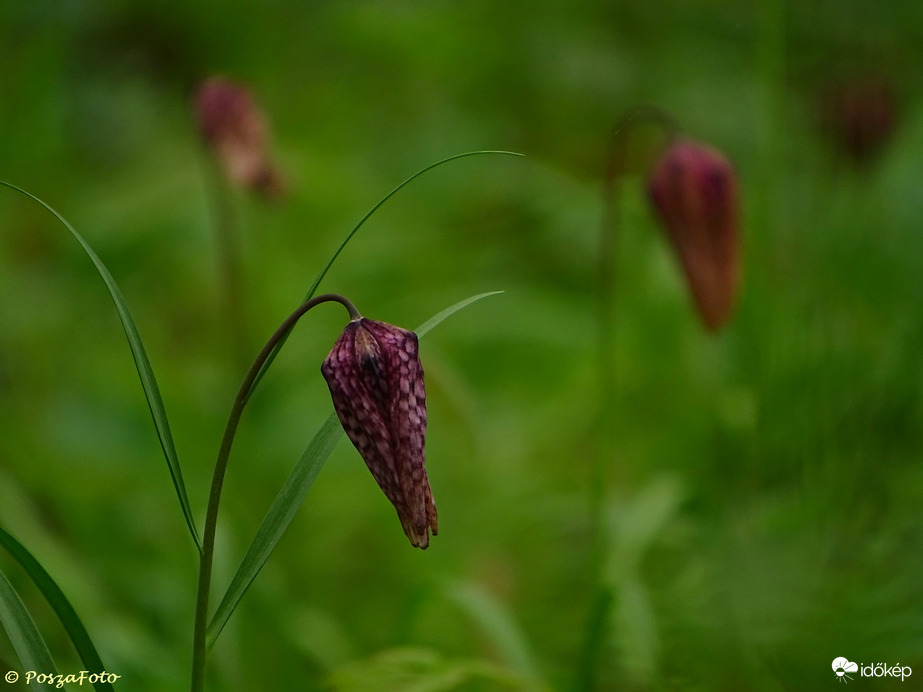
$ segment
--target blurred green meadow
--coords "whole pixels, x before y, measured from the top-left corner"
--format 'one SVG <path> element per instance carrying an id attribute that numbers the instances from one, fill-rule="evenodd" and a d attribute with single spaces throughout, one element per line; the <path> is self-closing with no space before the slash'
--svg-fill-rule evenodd
<path id="1" fill-rule="evenodd" d="M 250 359 L 293 308 L 348 232 L 379 199 L 420 168 L 458 152 L 503 148 L 526 156 L 470 156 L 429 171 L 381 207 L 347 246 L 320 288 L 348 296 L 366 316 L 411 328 L 469 295 L 502 290 L 454 315 L 420 342 L 428 394 L 427 465 L 441 530 L 426 552 L 411 548 L 392 509 L 348 440 L 338 443 L 293 523 L 211 652 L 210 690 L 817 690 L 835 686 L 832 659 L 913 667 L 909 680 L 854 678 L 859 689 L 917 689 L 923 676 L 923 132 L 923 4 L 911 0 L 631 2 L 478 1 L 228 2 L 7 0 L 0 5 L 0 176 L 55 206 L 88 239 L 119 283 L 143 338 L 169 414 L 196 520 L 201 523 L 217 448 L 232 399 Z M 5 187 L 0 199 L 0 524 L 31 549 L 72 601 L 120 690 L 183 690 L 188 684 L 197 561 L 111 299 L 80 247 L 46 210 Z M 597 267 L 606 153 L 613 123 L 646 102 L 667 110 L 690 136 L 723 150 L 737 170 L 742 195 L 743 281 L 735 316 L 719 335 L 703 331 L 673 254 L 647 202 L 642 161 L 621 185 L 614 290 L 614 389 L 602 393 L 598 349 Z M 291 468 L 333 407 L 318 368 L 346 322 L 341 309 L 320 307 L 300 324 L 249 404 L 232 454 L 219 522 L 215 604 Z M 272 150 L 289 194 L 272 202 L 235 190 L 229 200 L 241 252 L 240 344 L 226 316 L 215 238 L 215 180 L 190 107 L 195 84 L 216 73 L 248 86 L 272 125 Z M 857 163 L 843 146 L 827 93 L 869 76 L 891 85 L 896 127 L 873 154 Z M 612 595 L 592 682 L 583 674 L 594 590 L 591 466 L 600 449 L 607 450 L 601 579 Z M 83 668 L 56 617 L 18 565 L 4 553 L 0 565 L 31 611 L 62 673 Z M 0 636 L 0 670 L 22 670 L 9 642 Z"/>

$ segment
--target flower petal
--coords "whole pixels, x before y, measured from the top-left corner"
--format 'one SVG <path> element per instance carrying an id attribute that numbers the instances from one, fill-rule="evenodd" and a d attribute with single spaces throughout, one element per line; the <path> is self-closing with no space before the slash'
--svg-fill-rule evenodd
<path id="1" fill-rule="evenodd" d="M 322 366 L 322 372 L 329 386 L 335 409 L 346 432 L 385 494 L 395 507 L 405 532 L 413 545 L 423 548 L 428 546 L 430 533 L 437 534 L 437 515 L 425 469 L 425 436 L 427 419 L 423 373 L 418 354 L 418 341 L 414 332 L 364 318 L 349 323 Z"/>

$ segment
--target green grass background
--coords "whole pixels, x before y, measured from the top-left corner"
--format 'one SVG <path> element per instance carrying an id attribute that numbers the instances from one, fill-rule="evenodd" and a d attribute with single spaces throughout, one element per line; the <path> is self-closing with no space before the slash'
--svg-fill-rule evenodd
<path id="1" fill-rule="evenodd" d="M 633 2 L 473 1 L 243 2 L 7 0 L 0 5 L 0 176 L 40 196 L 70 219 L 96 249 L 122 287 L 158 376 L 199 522 L 222 428 L 243 370 L 221 312 L 207 163 L 193 126 L 189 100 L 195 80 L 217 73 L 248 83 L 272 122 L 274 152 L 291 190 L 288 199 L 269 205 L 239 193 L 233 199 L 243 253 L 245 351 L 253 354 L 298 301 L 342 238 L 375 202 L 413 172 L 452 153 L 489 148 L 523 151 L 528 158 L 474 156 L 435 170 L 389 201 L 355 237 L 320 288 L 348 295 L 366 315 L 410 328 L 469 294 L 505 290 L 450 319 L 422 342 L 430 411 L 427 459 L 442 530 L 427 552 L 415 551 L 355 450 L 341 441 L 288 532 L 214 649 L 210 689 L 570 689 L 576 679 L 592 590 L 588 496 L 599 402 L 594 291 L 605 151 L 612 124 L 637 103 L 655 103 L 672 113 L 690 135 L 723 149 L 736 165 L 742 189 L 745 278 L 736 317 L 720 336 L 705 336 L 636 174 L 625 181 L 616 284 L 616 391 L 604 421 L 612 441 L 606 513 L 610 539 L 605 575 L 616 595 L 598 672 L 598 690 L 817 690 L 836 685 L 831 660 L 910 665 L 923 678 L 923 311 L 922 74 L 923 5 L 910 0 Z M 46 212 L 13 192 L 0 191 L 0 522 L 30 547 L 72 600 L 122 690 L 183 690 L 188 678 L 196 562 L 111 300 L 80 248 Z M 344 324 L 342 310 L 318 308 L 297 330 L 250 404 L 232 456 L 219 528 L 215 602 L 293 463 L 331 408 L 318 367 Z M 873 166 L 852 166 L 819 123 L 818 96 L 834 82 L 872 71 L 892 79 L 900 108 L 899 128 Z M 0 564 L 29 604 L 62 673 L 81 669 L 54 616 L 5 554 Z M 862 689 L 892 689 L 901 682 L 861 679 Z M 0 639 L 0 662 L 18 668 L 8 642 Z"/>

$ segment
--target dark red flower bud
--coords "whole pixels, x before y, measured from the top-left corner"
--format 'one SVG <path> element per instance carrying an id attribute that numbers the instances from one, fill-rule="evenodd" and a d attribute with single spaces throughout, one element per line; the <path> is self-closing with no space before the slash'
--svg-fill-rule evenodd
<path id="1" fill-rule="evenodd" d="M 350 322 L 323 363 L 321 370 L 330 390 L 335 410 L 347 435 L 361 455 L 376 481 L 396 509 L 406 534 L 415 547 L 428 547 L 430 533 L 437 535 L 437 514 L 424 465 L 424 452 L 427 418 L 423 372 L 418 355 L 418 339 L 415 333 L 388 324 L 360 317 Z"/>
<path id="2" fill-rule="evenodd" d="M 269 156 L 267 120 L 247 90 L 220 78 L 211 78 L 202 83 L 197 90 L 194 103 L 200 134 L 207 145 L 213 148 L 225 175 L 236 184 L 268 196 L 277 196 L 283 192 L 282 180 Z"/>
<path id="3" fill-rule="evenodd" d="M 826 130 L 836 140 L 836 144 L 858 164 L 869 164 L 883 150 L 895 131 L 898 123 L 898 107 L 897 100 L 889 82 L 882 77 L 855 79 L 856 80 L 841 84 L 826 94 L 823 104 L 823 119 Z"/>
<path id="4" fill-rule="evenodd" d="M 689 141 L 680 140 L 671 145 L 656 164 L 649 179 L 649 194 L 654 207 L 681 262 L 687 281 L 701 317 L 708 329 L 716 331 L 724 325 L 732 313 L 740 280 L 739 239 L 739 212 L 737 182 L 735 174 L 727 159 L 714 149 Z"/>

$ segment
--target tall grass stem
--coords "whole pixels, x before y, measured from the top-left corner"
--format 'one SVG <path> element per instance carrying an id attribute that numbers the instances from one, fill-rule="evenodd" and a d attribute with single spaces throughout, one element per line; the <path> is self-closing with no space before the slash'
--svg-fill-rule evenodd
<path id="1" fill-rule="evenodd" d="M 662 130 L 667 139 L 672 139 L 678 131 L 678 124 L 670 115 L 656 106 L 644 104 L 633 109 L 617 123 L 611 132 L 604 174 L 597 265 L 597 367 L 600 386 L 596 426 L 596 452 L 591 456 L 588 477 L 588 516 L 590 535 L 589 577 L 592 588 L 580 661 L 577 668 L 575 690 L 591 692 L 597 685 L 599 655 L 608 632 L 608 621 L 614 598 L 611 586 L 605 583 L 602 572 L 608 541 L 604 518 L 606 498 L 609 490 L 610 470 L 614 454 L 614 444 L 609 419 L 617 402 L 616 339 L 616 286 L 618 266 L 618 248 L 621 225 L 621 211 L 619 204 L 622 180 L 630 168 L 630 145 L 632 135 L 639 124 L 651 124 Z"/>
<path id="2" fill-rule="evenodd" d="M 214 157 L 208 157 L 207 165 L 210 184 L 212 210 L 211 214 L 214 238 L 219 286 L 219 299 L 222 304 L 222 313 L 229 327 L 231 339 L 233 343 L 231 351 L 235 359 L 235 364 L 246 364 L 247 354 L 247 314 L 243 299 L 243 277 L 241 259 L 239 222 L 234 207 L 233 192 Z"/>

